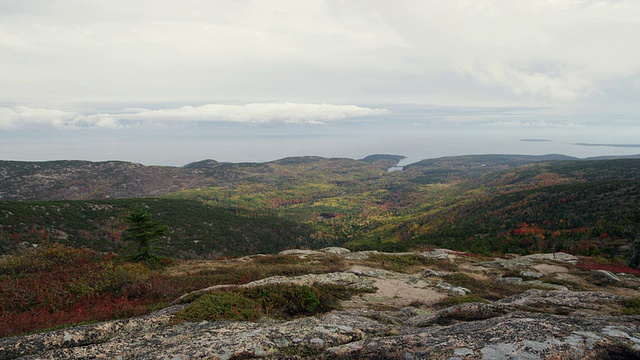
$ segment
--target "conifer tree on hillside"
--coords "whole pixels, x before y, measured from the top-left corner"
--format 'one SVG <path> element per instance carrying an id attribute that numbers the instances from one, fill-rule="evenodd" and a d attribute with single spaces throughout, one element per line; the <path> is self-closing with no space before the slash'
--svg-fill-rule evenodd
<path id="1" fill-rule="evenodd" d="M 131 256 L 133 260 L 138 261 L 154 260 L 159 257 L 153 253 L 162 248 L 157 244 L 166 233 L 168 229 L 167 225 L 162 225 L 158 222 L 152 220 L 152 216 L 146 210 L 140 209 L 134 209 L 128 213 L 124 220 L 130 226 L 123 232 L 123 240 L 132 242 L 136 249 L 135 253 Z"/>

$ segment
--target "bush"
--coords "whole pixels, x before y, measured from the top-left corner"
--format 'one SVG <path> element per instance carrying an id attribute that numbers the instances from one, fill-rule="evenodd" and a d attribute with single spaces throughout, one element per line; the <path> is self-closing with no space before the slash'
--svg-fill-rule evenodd
<path id="1" fill-rule="evenodd" d="M 462 273 L 454 273 L 445 277 L 447 282 L 451 283 L 453 285 L 467 288 L 472 291 L 474 295 L 492 301 L 499 300 L 506 297 L 521 293 L 534 287 L 527 285 L 523 285 L 499 283 L 492 280 L 481 280 Z"/>
<path id="2" fill-rule="evenodd" d="M 279 319 L 288 319 L 306 315 L 312 315 L 329 311 L 337 308 L 340 300 L 347 300 L 354 294 L 361 291 L 338 285 L 319 285 L 315 286 L 283 284 L 272 284 L 259 287 L 245 288 L 238 288 L 227 290 L 220 290 L 200 296 L 189 306 L 176 314 L 178 318 L 188 321 L 217 320 L 253 320 L 264 316 Z"/>
<path id="3" fill-rule="evenodd" d="M 636 297 L 632 298 L 622 299 L 621 303 L 624 309 L 623 310 L 623 314 L 628 315 L 640 315 L 640 297 Z"/>
<path id="4" fill-rule="evenodd" d="M 454 296 L 443 299 L 434 304 L 436 307 L 440 307 L 444 308 L 465 303 L 487 303 L 489 302 L 485 299 L 476 295 L 468 295 L 464 296 Z"/>
<path id="5" fill-rule="evenodd" d="M 186 292 L 212 285 L 211 278 L 201 278 L 191 279 L 187 276 L 168 276 L 157 270 L 151 269 L 143 263 L 131 263 L 122 261 L 118 256 L 110 254 L 105 255 L 88 249 L 76 249 L 59 244 L 54 243 L 14 254 L 0 262 L 0 333 L 0 337 L 10 336 L 84 322 L 99 321 L 142 315 L 169 303 Z"/>
<path id="6" fill-rule="evenodd" d="M 219 292 L 204 295 L 200 297 L 188 307 L 176 314 L 178 317 L 186 321 L 200 321 L 205 320 L 210 321 L 214 321 L 226 319 L 231 320 L 255 320 L 261 316 L 259 309 L 260 305 L 255 301 L 235 292 Z"/>
<path id="7" fill-rule="evenodd" d="M 416 271 L 425 266 L 434 267 L 441 270 L 453 271 L 458 269 L 456 265 L 446 260 L 436 259 L 425 257 L 418 254 L 397 255 L 379 254 L 370 254 L 368 258 L 365 262 L 369 265 L 374 266 L 379 266 L 387 270 L 405 273 L 411 273 Z"/>

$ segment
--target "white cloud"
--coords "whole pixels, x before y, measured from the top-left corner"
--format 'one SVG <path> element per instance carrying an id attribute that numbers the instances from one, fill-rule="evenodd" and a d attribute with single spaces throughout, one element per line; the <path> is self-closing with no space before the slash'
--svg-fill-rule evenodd
<path id="1" fill-rule="evenodd" d="M 0 108 L 0 130 L 11 130 L 23 128 L 42 127 L 51 127 L 57 129 L 88 128 L 124 128 L 132 121 L 139 124 L 152 124 L 156 122 L 178 122 L 182 121 L 203 122 L 275 123 L 306 124 L 321 124 L 353 118 L 383 115 L 389 113 L 389 110 L 363 107 L 352 105 L 314 104 L 281 103 L 252 103 L 254 104 L 238 105 L 210 104 L 196 107 L 188 106 L 178 108 L 154 110 L 144 109 L 114 113 L 81 114 L 67 111 L 31 108 L 27 107 Z"/>
<path id="2" fill-rule="evenodd" d="M 268 1 L 140 0 L 135 2 L 120 0 L 34 0 L 17 2 L 0 0 L 0 99 L 21 103 L 89 101 L 199 101 L 212 98 L 227 102 L 359 103 L 380 101 L 433 103 L 435 99 L 463 104 L 499 99 L 495 102 L 574 101 L 606 94 L 601 84 L 616 78 L 640 79 L 640 2 L 631 0 L 395 0 L 272 0 Z M 454 85 L 450 80 L 454 74 L 460 74 Z"/>
<path id="3" fill-rule="evenodd" d="M 502 87 L 519 96 L 565 101 L 579 99 L 600 93 L 599 82 L 618 77 L 640 77 L 640 48 L 635 45 L 640 42 L 640 1 L 556 0 L 493 0 L 481 1 L 465 0 L 439 1 L 435 0 L 361 1 L 345 1 L 359 11 L 374 13 L 410 44 L 413 54 L 427 65 L 421 71 L 442 71 L 447 68 L 474 79 L 486 85 Z"/>

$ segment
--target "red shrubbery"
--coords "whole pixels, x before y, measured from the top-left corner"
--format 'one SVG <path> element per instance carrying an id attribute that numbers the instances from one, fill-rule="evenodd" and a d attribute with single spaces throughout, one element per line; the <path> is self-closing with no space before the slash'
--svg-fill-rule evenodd
<path id="1" fill-rule="evenodd" d="M 613 273 L 623 273 L 632 274 L 640 276 L 640 270 L 631 268 L 625 265 L 617 263 L 606 264 L 595 262 L 590 258 L 580 258 L 578 263 L 575 265 L 578 267 L 590 270 L 605 270 L 609 271 Z"/>
<path id="2" fill-rule="evenodd" d="M 180 295 L 204 285 L 183 279 L 163 275 L 161 271 L 149 269 L 145 264 L 124 262 L 115 255 L 106 255 L 87 249 L 76 249 L 57 244 L 49 244 L 38 249 L 26 251 L 12 256 L 0 262 L 0 325 L 0 337 L 4 337 L 70 324 L 134 316 L 146 313 L 162 304 L 170 302 Z"/>

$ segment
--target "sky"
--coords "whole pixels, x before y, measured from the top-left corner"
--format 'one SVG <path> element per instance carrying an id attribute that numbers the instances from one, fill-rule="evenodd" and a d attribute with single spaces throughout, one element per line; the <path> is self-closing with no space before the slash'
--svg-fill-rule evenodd
<path id="1" fill-rule="evenodd" d="M 640 154 L 640 35 L 640 1 L 634 0 L 253 0 L 109 0 L 0 0 L 0 159 L 37 161 L 63 159 L 135 161 L 149 165 L 180 165 L 208 158 L 224 161 L 267 161 L 289 156 L 309 155 L 358 158 L 375 153 L 403 154 L 411 161 L 434 157 L 477 153 L 560 154 L 583 156 Z"/>

